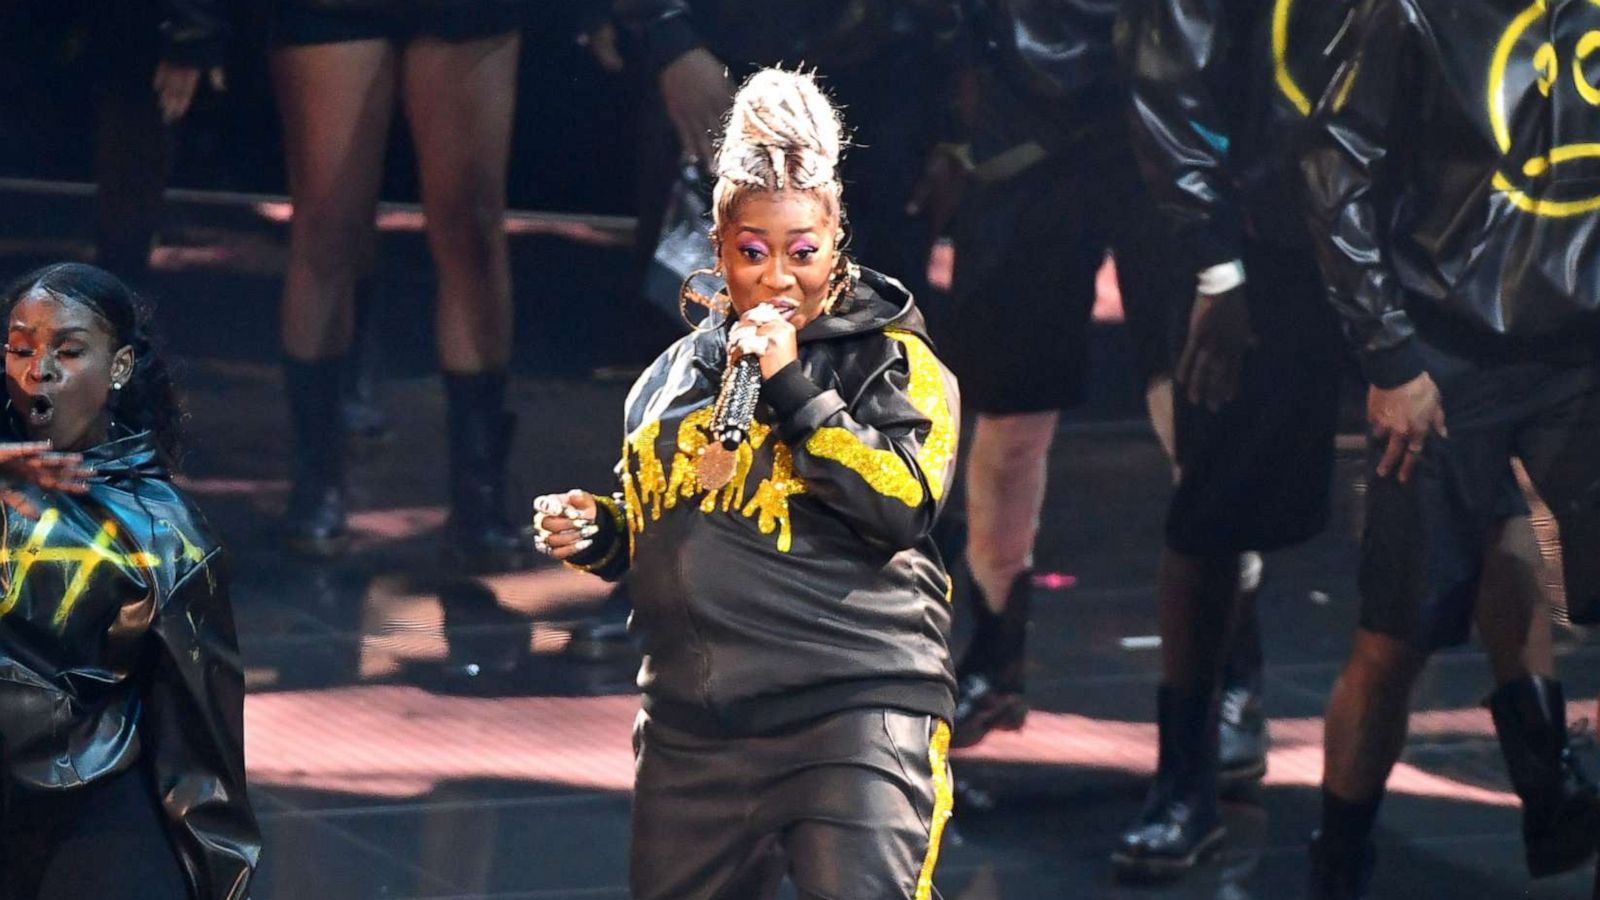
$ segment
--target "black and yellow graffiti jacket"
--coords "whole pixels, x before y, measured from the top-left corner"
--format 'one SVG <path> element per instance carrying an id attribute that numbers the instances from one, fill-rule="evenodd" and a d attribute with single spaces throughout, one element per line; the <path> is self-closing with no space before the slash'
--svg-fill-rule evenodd
<path id="1" fill-rule="evenodd" d="M 143 763 L 150 767 L 161 792 L 159 799 L 195 899 L 243 900 L 259 852 L 260 838 L 245 792 L 243 737 L 243 684 L 222 552 L 195 508 L 173 485 L 147 432 L 103 443 L 84 454 L 94 473 L 87 496 L 23 489 L 41 510 L 36 520 L 5 508 L 0 614 L 0 754 L 12 790 L 68 792 Z"/>
<path id="2" fill-rule="evenodd" d="M 1313 143 L 1303 162 L 1312 205 L 1312 228 L 1332 298 L 1345 317 L 1369 381 L 1381 387 L 1398 386 L 1424 371 L 1414 338 L 1418 330 L 1445 338 L 1470 354 L 1588 357 L 1600 343 L 1600 9 L 1591 0 L 1372 0 L 1363 4 L 1352 31 L 1353 56 L 1335 80 L 1319 108 Z"/>
<path id="3" fill-rule="evenodd" d="M 799 332 L 799 360 L 765 383 L 751 439 L 739 448 L 734 478 L 720 491 L 701 488 L 695 468 L 726 364 L 726 330 L 701 330 L 674 343 L 639 379 L 628 398 L 618 503 L 604 503 L 597 543 L 574 561 L 613 579 L 627 570 L 635 606 L 631 622 L 646 651 L 638 682 L 649 714 L 677 727 L 709 734 L 761 734 L 844 709 L 878 705 L 951 718 L 954 686 L 947 647 L 949 581 L 929 533 L 954 474 L 959 410 L 955 381 L 934 355 L 910 295 L 893 280 L 864 269 L 851 304 L 808 324 Z"/>
<path id="4" fill-rule="evenodd" d="M 1132 134 L 1137 159 L 1153 194 L 1178 229 L 1180 242 L 1197 270 L 1241 258 L 1244 237 L 1281 246 L 1306 247 L 1302 193 L 1296 163 L 1307 117 L 1337 64 L 1337 39 L 1349 16 L 1353 0 L 1126 0 L 1118 25 L 1118 49 L 1132 93 Z"/>

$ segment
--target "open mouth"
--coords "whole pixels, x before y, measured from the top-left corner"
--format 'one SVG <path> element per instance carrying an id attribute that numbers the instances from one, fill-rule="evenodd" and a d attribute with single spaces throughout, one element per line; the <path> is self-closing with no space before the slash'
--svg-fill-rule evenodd
<path id="1" fill-rule="evenodd" d="M 54 410 L 53 401 L 48 397 L 43 395 L 36 395 L 30 401 L 27 412 L 27 421 L 29 426 L 33 428 L 41 428 L 47 426 L 53 418 Z"/>
<path id="2" fill-rule="evenodd" d="M 785 298 L 774 298 L 763 302 L 774 308 L 784 320 L 788 320 L 792 318 L 798 310 L 798 303 L 793 300 Z"/>

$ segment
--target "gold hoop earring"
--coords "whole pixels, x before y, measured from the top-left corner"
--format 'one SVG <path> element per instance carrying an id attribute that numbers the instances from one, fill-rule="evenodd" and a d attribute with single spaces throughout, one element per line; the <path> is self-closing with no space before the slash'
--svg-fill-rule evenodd
<path id="1" fill-rule="evenodd" d="M 830 279 L 829 294 L 822 307 L 822 313 L 827 314 L 832 313 L 840 300 L 844 297 L 854 292 L 855 284 L 859 277 L 859 267 L 846 255 L 841 253 Z"/>
<path id="2" fill-rule="evenodd" d="M 688 274 L 680 286 L 679 304 L 680 316 L 691 329 L 698 329 L 700 325 L 690 320 L 687 308 L 691 302 L 711 312 L 725 315 L 731 307 L 731 302 L 727 296 L 725 287 L 720 287 L 712 296 L 695 289 L 693 282 L 697 277 L 720 278 L 720 268 L 700 268 Z"/>

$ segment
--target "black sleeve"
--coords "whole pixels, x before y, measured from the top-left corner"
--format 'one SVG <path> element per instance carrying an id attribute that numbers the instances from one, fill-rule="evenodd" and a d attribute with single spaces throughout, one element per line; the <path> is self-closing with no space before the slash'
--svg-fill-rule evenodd
<path id="1" fill-rule="evenodd" d="M 959 400 L 954 380 L 922 339 L 908 332 L 886 332 L 898 346 L 895 358 L 878 372 L 849 406 L 836 390 L 819 390 L 794 363 L 775 375 L 762 390 L 779 421 L 778 432 L 791 449 L 794 475 L 805 482 L 806 492 L 845 518 L 861 535 L 892 551 L 911 547 L 931 530 L 955 467 Z"/>
<path id="2" fill-rule="evenodd" d="M 1336 76 L 1316 113 L 1302 167 L 1308 186 L 1309 226 L 1331 299 L 1343 318 L 1367 379 L 1379 388 L 1392 388 L 1408 382 L 1424 371 L 1412 324 L 1403 307 L 1401 290 L 1388 258 L 1384 194 L 1393 189 L 1396 123 L 1414 121 L 1401 104 L 1417 92 L 1416 52 L 1410 20 L 1400 0 L 1368 0 L 1355 23 L 1355 50 Z"/>
<path id="3" fill-rule="evenodd" d="M 163 807 L 191 882 L 199 887 L 198 900 L 245 900 L 260 850 L 260 834 L 246 794 L 243 724 L 244 682 L 227 588 L 227 572 L 221 549 L 213 550 L 177 583 L 158 613 L 152 629 L 157 645 L 155 669 L 147 691 L 143 738 L 146 742 Z"/>
<path id="4" fill-rule="evenodd" d="M 1208 79 L 1208 71 L 1218 65 L 1220 55 L 1238 50 L 1231 47 L 1221 0 L 1127 0 L 1118 29 L 1127 38 L 1119 43 L 1131 92 L 1131 138 L 1138 161 L 1152 194 L 1171 218 L 1198 271 L 1241 258 L 1242 215 L 1229 165 L 1231 134 Z"/>
<path id="5" fill-rule="evenodd" d="M 162 59 L 167 62 L 204 69 L 220 66 L 224 61 L 230 29 L 227 6 L 230 0 L 162 0 Z"/>
<path id="6" fill-rule="evenodd" d="M 642 50 L 647 71 L 654 75 L 684 54 L 701 46 L 704 42 L 695 31 L 691 16 L 691 8 L 687 0 L 615 0 L 614 13 L 620 25 L 633 36 L 634 41 Z"/>

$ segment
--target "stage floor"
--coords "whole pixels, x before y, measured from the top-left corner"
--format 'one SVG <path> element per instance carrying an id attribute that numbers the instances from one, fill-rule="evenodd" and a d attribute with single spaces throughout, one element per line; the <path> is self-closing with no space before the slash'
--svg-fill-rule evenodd
<path id="1" fill-rule="evenodd" d="M 272 531 L 287 488 L 286 417 L 273 356 L 274 315 L 283 235 L 267 208 L 228 213 L 180 209 L 153 285 L 190 400 L 188 483 L 234 553 L 234 594 L 250 688 L 247 719 L 251 791 L 267 840 L 254 900 L 513 898 L 568 900 L 626 897 L 633 661 L 581 661 L 565 651 L 570 625 L 599 607 L 607 586 L 551 565 L 497 578 L 465 579 L 438 563 L 439 529 L 445 516 L 443 397 L 428 371 L 428 281 L 419 236 L 399 225 L 385 237 L 381 324 L 387 347 L 384 399 L 399 435 L 353 468 L 356 550 L 339 564 L 310 565 L 277 552 Z M 1358 440 L 1340 455 L 1335 523 L 1310 545 L 1268 557 L 1260 608 L 1268 660 L 1266 699 L 1275 741 L 1266 785 L 1226 806 L 1230 837 L 1221 856 L 1184 883 L 1160 887 L 1118 885 L 1106 859 L 1116 833 L 1137 809 L 1155 756 L 1153 573 L 1170 473 L 1156 443 L 1138 419 L 1112 414 L 1069 422 L 1055 444 L 1039 554 L 1029 687 L 1034 711 L 1021 733 L 1001 735 L 954 760 L 957 774 L 981 801 L 957 808 L 935 879 L 946 900 L 1166 897 L 1275 900 L 1304 896 L 1305 840 L 1317 817 L 1322 707 L 1355 627 L 1355 535 L 1361 492 Z M 1411 736 L 1380 819 L 1378 898 L 1589 898 L 1591 871 L 1532 884 L 1521 863 L 1518 814 L 1481 700 L 1488 690 L 1487 664 L 1476 647 L 1441 654 L 1421 681 Z M 587 375 L 593 366 L 630 360 L 595 348 L 626 323 L 610 303 L 627 256 L 602 233 L 535 231 L 516 237 L 520 355 L 512 399 L 520 420 L 513 473 L 518 496 L 604 482 L 615 459 L 626 379 Z M 82 254 L 81 199 L 5 194 L 13 212 L 0 237 L 0 279 L 40 260 Z M 1600 652 L 1580 636 L 1558 628 L 1558 655 L 1576 716 L 1593 716 Z"/>

